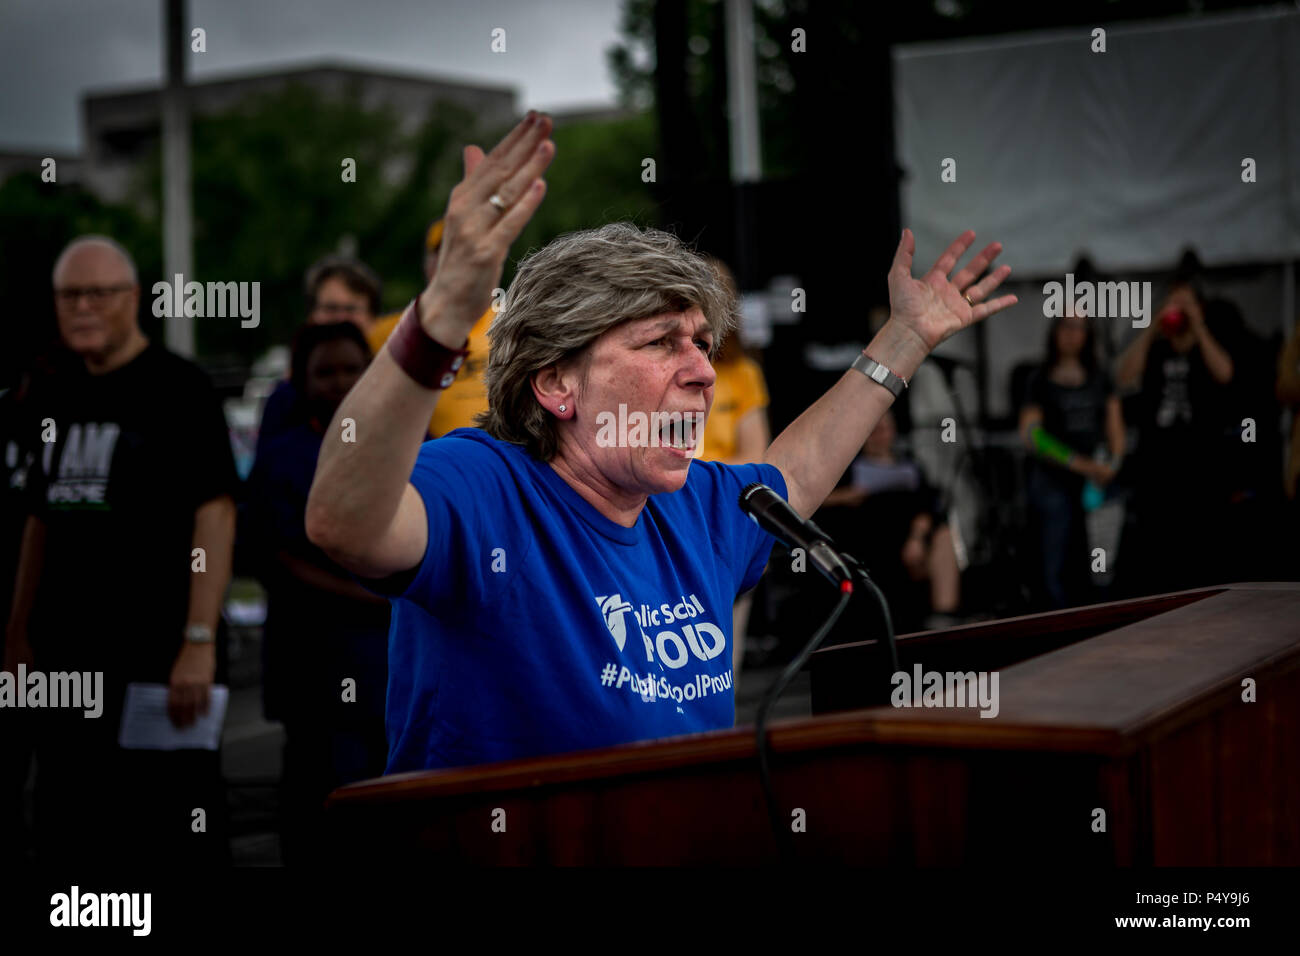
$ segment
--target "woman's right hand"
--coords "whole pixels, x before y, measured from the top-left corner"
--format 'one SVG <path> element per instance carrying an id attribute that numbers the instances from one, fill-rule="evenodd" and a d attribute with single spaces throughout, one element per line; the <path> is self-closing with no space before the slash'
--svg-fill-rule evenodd
<path id="1" fill-rule="evenodd" d="M 544 197 L 546 184 L 540 177 L 554 157 L 555 145 L 548 137 L 553 126 L 550 117 L 531 111 L 486 157 L 478 146 L 466 146 L 463 155 L 465 176 L 452 191 L 444 219 L 444 230 L 437 271 L 419 299 L 420 316 L 425 331 L 447 348 L 461 348 L 478 319 L 491 304 L 493 291 L 499 283 L 508 251 Z M 497 195 L 505 207 L 503 212 L 488 200 Z"/>

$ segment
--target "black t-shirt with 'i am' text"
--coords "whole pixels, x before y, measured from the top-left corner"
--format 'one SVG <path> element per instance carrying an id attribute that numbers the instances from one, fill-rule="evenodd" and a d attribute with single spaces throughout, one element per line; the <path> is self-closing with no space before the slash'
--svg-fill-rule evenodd
<path id="1" fill-rule="evenodd" d="M 153 343 L 125 366 L 97 376 L 80 369 L 39 381 L 27 403 L 29 440 L 36 453 L 28 478 L 29 508 L 47 526 L 44 559 L 29 635 L 39 667 L 48 670 L 104 670 L 108 679 L 166 682 L 181 645 L 188 612 L 195 511 L 216 496 L 233 495 L 239 485 L 224 417 L 212 384 L 197 366 Z"/>

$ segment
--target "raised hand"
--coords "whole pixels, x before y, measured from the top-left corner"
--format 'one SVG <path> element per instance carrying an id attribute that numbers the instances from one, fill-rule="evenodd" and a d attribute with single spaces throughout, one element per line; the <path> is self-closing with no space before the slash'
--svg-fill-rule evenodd
<path id="1" fill-rule="evenodd" d="M 992 262 L 1002 250 L 1001 243 L 991 243 L 965 267 L 949 278 L 949 274 L 976 237 L 970 229 L 956 239 L 923 277 L 916 279 L 911 275 L 915 243 L 913 234 L 905 228 L 888 276 L 892 317 L 918 335 L 929 350 L 954 333 L 1017 302 L 1017 296 L 1005 295 L 990 301 L 984 301 L 1010 274 L 1010 266 L 1000 266 L 979 282 L 974 281 Z"/>
<path id="2" fill-rule="evenodd" d="M 459 347 L 483 312 L 489 307 L 509 249 L 543 199 L 546 187 L 541 175 L 554 157 L 555 145 L 548 137 L 552 127 L 550 118 L 532 111 L 485 156 L 478 146 L 466 146 L 463 155 L 465 175 L 451 193 L 446 212 L 437 272 L 420 299 L 420 314 L 426 332 L 450 348 Z"/>

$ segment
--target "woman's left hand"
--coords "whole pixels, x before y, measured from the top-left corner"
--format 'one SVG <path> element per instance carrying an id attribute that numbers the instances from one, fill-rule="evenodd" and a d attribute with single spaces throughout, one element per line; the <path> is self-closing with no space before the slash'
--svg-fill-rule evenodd
<path id="1" fill-rule="evenodd" d="M 948 275 L 973 242 L 976 234 L 970 229 L 956 239 L 923 277 L 917 279 L 912 276 L 912 262 L 915 246 L 914 235 L 905 228 L 888 276 L 892 318 L 910 329 L 931 349 L 956 332 L 1017 302 L 1016 295 L 1005 295 L 989 301 L 984 301 L 1010 274 L 1010 266 L 999 266 L 979 282 L 975 281 L 1003 249 L 1000 243 L 991 243 L 965 267 L 950 277 Z"/>

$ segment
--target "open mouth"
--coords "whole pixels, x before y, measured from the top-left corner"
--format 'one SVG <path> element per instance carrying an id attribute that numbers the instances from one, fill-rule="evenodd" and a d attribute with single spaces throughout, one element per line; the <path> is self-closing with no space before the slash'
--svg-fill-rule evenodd
<path id="1" fill-rule="evenodd" d="M 660 446 L 677 449 L 688 453 L 694 451 L 699 442 L 704 417 L 697 413 L 659 413 L 665 420 L 659 431 Z"/>

